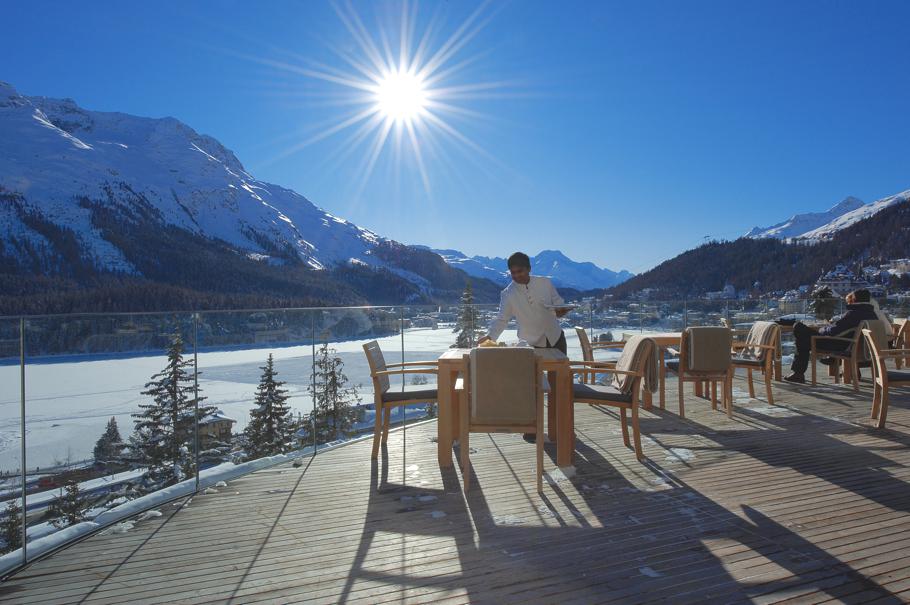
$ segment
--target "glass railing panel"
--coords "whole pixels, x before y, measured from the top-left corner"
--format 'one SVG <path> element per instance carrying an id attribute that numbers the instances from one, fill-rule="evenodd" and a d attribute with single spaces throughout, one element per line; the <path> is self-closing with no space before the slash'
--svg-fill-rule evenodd
<path id="1" fill-rule="evenodd" d="M 21 375 L 22 367 L 20 361 L 20 320 L 16 318 L 0 318 L 0 518 L 7 520 L 12 514 L 21 520 L 22 472 L 21 437 L 22 433 L 21 422 Z M 0 553 L 12 551 L 22 542 L 13 538 L 9 544 L 0 535 Z"/>
<path id="2" fill-rule="evenodd" d="M 642 327 L 640 309 L 643 303 L 635 301 L 620 301 L 608 299 L 593 302 L 592 319 L 592 328 L 595 338 L 600 338 L 600 335 L 611 336 L 615 340 L 622 340 L 625 334 L 641 333 Z"/>
<path id="3" fill-rule="evenodd" d="M 306 423 L 311 404 L 310 375 L 312 368 L 314 335 L 317 330 L 331 332 L 331 327 L 317 324 L 321 312 L 305 309 L 284 310 L 213 311 L 196 313 L 195 326 L 198 342 L 199 390 L 204 411 L 199 424 L 200 469 L 204 469 L 227 462 L 239 462 L 292 451 L 304 446 L 299 430 Z M 269 412 L 264 417 L 280 418 L 275 431 L 267 429 L 256 433 L 252 447 L 247 440 L 247 430 L 260 406 L 259 401 L 264 401 Z"/>
<path id="4" fill-rule="evenodd" d="M 148 468 L 141 440 L 135 449 L 125 447 L 131 442 L 141 408 L 155 399 L 148 394 L 156 375 L 168 366 L 167 350 L 179 335 L 183 358 L 192 360 L 191 322 L 186 314 L 134 315 L 36 316 L 25 321 L 26 367 L 26 466 L 28 470 L 28 519 L 30 540 L 83 520 L 90 520 L 102 512 L 156 487 L 142 480 Z M 182 454 L 182 465 L 178 473 L 159 464 L 159 482 L 170 484 L 191 475 L 196 471 L 191 457 Z M 78 514 L 66 515 L 56 508 L 68 501 L 63 491 L 68 485 L 74 488 L 73 505 Z M 192 383 L 193 367 L 184 367 L 184 386 Z"/>

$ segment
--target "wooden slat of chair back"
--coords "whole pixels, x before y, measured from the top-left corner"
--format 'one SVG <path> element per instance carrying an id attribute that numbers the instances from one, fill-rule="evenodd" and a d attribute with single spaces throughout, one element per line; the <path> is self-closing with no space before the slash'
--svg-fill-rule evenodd
<path id="1" fill-rule="evenodd" d="M 374 340 L 364 344 L 363 347 L 372 373 L 383 371 L 387 369 L 386 363 L 382 352 L 378 342 Z M 380 393 L 384 394 L 390 389 L 390 383 L 388 375 L 382 375 L 375 378 L 378 383 Z"/>

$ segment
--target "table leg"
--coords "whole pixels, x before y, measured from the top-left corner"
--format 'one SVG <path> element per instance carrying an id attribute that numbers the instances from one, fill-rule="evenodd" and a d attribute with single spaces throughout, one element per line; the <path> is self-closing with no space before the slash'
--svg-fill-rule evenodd
<path id="1" fill-rule="evenodd" d="M 559 389 L 558 373 L 555 371 L 547 371 L 547 378 L 549 386 L 549 390 L 547 396 L 547 437 L 551 442 L 558 441 L 558 429 L 557 406 L 559 397 L 557 393 Z"/>
<path id="2" fill-rule="evenodd" d="M 558 434 L 557 439 L 557 465 L 561 467 L 572 466 L 575 446 L 574 423 L 574 404 L 571 393 L 572 387 L 572 374 L 568 366 L 557 373 L 557 391 L 556 406 Z"/>
<path id="3" fill-rule="evenodd" d="M 661 409 L 665 409 L 665 385 L 666 373 L 665 352 L 665 348 L 661 347 L 658 347 L 659 369 L 659 404 Z"/>
<path id="4" fill-rule="evenodd" d="M 452 448 L 453 434 L 459 425 L 455 422 L 455 402 L 453 373 L 447 370 L 441 370 L 438 374 L 438 409 L 437 432 L 437 449 L 438 463 L 440 467 L 449 467 L 453 465 L 452 454 Z"/>

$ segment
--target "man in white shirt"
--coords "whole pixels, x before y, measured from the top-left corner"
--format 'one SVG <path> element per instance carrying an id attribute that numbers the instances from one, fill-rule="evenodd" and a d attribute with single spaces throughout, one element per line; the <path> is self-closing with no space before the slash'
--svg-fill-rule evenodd
<path id="1" fill-rule="evenodd" d="M 498 315 L 491 324 L 486 335 L 479 339 L 478 344 L 491 339 L 496 340 L 514 316 L 518 325 L 518 338 L 532 346 L 539 348 L 555 348 L 566 354 L 567 348 L 565 336 L 556 319 L 563 316 L 569 312 L 569 307 L 559 308 L 565 302 L 558 293 L 549 278 L 530 275 L 531 265 L 529 257 L 521 252 L 516 252 L 508 258 L 508 267 L 513 281 L 502 291 Z M 534 442 L 535 434 L 524 434 L 525 441 Z"/>
<path id="2" fill-rule="evenodd" d="M 490 339 L 497 339 L 513 316 L 517 321 L 519 339 L 534 347 L 543 348 L 555 348 L 565 353 L 567 349 L 564 334 L 557 321 L 557 317 L 561 317 L 569 312 L 570 308 L 555 308 L 564 305 L 564 301 L 558 293 L 549 278 L 530 275 L 530 258 L 522 252 L 517 252 L 508 258 L 508 266 L 513 281 L 502 291 L 500 305 L 498 314 L 490 326 L 487 334 L 479 339 L 478 344 Z"/>

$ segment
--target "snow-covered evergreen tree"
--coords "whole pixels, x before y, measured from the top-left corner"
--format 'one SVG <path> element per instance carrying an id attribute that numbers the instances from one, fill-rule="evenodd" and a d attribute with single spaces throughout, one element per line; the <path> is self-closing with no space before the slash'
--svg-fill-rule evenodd
<path id="1" fill-rule="evenodd" d="M 0 535 L 6 544 L 1 552 L 4 554 L 22 547 L 22 510 L 17 499 L 8 501 L 5 512 L 5 517 L 0 523 Z"/>
<path id="2" fill-rule="evenodd" d="M 453 347 L 458 348 L 469 348 L 473 347 L 477 340 L 479 334 L 483 331 L 479 323 L 479 316 L 474 305 L 473 288 L 469 280 L 462 295 L 461 301 L 462 309 L 453 332 L 457 333 L 456 341 Z"/>
<path id="3" fill-rule="evenodd" d="M 285 452 L 292 448 L 295 429 L 288 401 L 287 389 L 281 388 L 285 383 L 276 379 L 277 373 L 274 368 L 273 357 L 270 353 L 264 367 L 254 401 L 256 406 L 250 413 L 250 422 L 245 430 L 248 458 L 253 459 Z"/>
<path id="4" fill-rule="evenodd" d="M 336 350 L 324 343 L 317 352 L 315 374 L 310 375 L 314 398 L 314 409 L 312 413 L 315 420 L 316 438 L 318 442 L 326 442 L 350 435 L 351 429 L 357 418 L 357 411 L 354 406 L 360 403 L 361 399 L 355 388 L 347 386 L 348 377 L 343 373 L 344 361 L 336 355 Z"/>
<path id="5" fill-rule="evenodd" d="M 111 417 L 102 436 L 98 440 L 94 448 L 94 458 L 96 462 L 109 463 L 118 459 L 124 446 L 115 417 Z"/>
<path id="6" fill-rule="evenodd" d="M 193 361 L 183 359 L 183 342 L 181 336 L 175 332 L 167 353 L 167 365 L 162 371 L 152 376 L 142 394 L 153 398 L 150 402 L 138 405 L 142 410 L 134 415 L 134 431 L 130 439 L 134 464 L 148 468 L 146 487 L 156 489 L 184 479 L 195 472 L 193 460 L 195 423 L 215 411 L 214 407 L 200 405 L 205 397 L 199 397 L 198 415 L 193 415 L 196 402 L 194 396 Z"/>
<path id="7" fill-rule="evenodd" d="M 51 522 L 55 527 L 60 528 L 66 527 L 80 522 L 85 519 L 85 511 L 87 505 L 81 493 L 78 482 L 74 480 L 69 480 L 61 490 L 58 498 L 52 502 L 48 509 L 47 516 L 51 518 Z"/>

